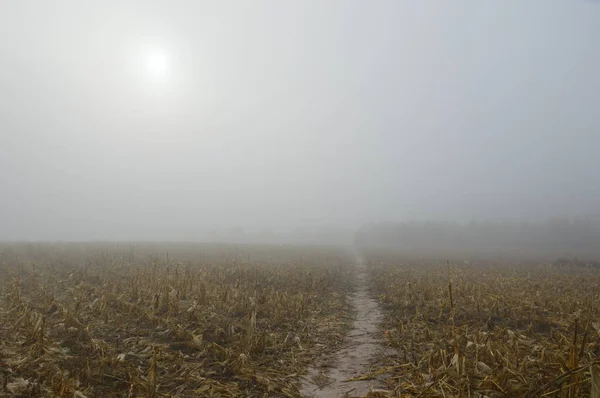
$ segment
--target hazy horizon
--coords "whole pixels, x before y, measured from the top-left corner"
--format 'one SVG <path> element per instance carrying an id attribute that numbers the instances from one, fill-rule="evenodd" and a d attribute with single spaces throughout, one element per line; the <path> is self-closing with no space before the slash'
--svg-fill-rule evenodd
<path id="1" fill-rule="evenodd" d="M 220 228 L 287 229 L 327 226 L 350 230 L 373 221 L 541 219 L 557 216 L 600 215 L 599 161 L 600 123 L 596 108 L 600 101 L 600 5 L 593 1 L 487 1 L 423 2 L 336 0 L 319 3 L 295 1 L 147 1 L 87 3 L 72 0 L 6 2 L 0 16 L 0 240 L 182 239 Z"/>

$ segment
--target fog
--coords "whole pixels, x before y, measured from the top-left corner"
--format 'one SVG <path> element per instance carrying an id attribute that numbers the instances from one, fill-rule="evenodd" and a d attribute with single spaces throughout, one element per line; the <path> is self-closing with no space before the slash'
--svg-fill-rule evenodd
<path id="1" fill-rule="evenodd" d="M 326 227 L 349 231 L 371 222 L 442 220 L 539 220 L 556 216 L 580 217 L 600 214 L 599 160 L 600 136 L 600 3 L 582 0 L 428 1 L 149 1 L 22 1 L 4 1 L 0 8 L 0 240 L 202 239 L 221 230 L 263 231 L 264 235 Z"/>

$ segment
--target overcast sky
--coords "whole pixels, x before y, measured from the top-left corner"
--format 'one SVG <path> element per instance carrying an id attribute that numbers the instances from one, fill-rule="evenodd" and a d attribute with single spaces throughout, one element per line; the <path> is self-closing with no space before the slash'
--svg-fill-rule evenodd
<path id="1" fill-rule="evenodd" d="M 199 229 L 236 225 L 248 227 L 324 224 L 355 226 L 370 220 L 530 218 L 600 213 L 600 2 L 582 0 L 362 1 L 357 0 L 247 1 L 157 1 L 5 0 L 0 4 L 0 239 L 96 239 L 190 237 Z"/>

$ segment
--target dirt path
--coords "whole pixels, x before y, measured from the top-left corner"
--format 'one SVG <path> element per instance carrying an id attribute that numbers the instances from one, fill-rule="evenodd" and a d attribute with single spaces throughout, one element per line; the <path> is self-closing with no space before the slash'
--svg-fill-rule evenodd
<path id="1" fill-rule="evenodd" d="M 347 346 L 335 353 L 332 358 L 325 358 L 321 360 L 310 369 L 301 387 L 300 392 L 304 397 L 323 398 L 348 397 L 364 397 L 373 389 L 385 389 L 383 382 L 385 375 L 380 375 L 376 380 L 348 381 L 350 379 L 370 371 L 370 364 L 384 353 L 385 348 L 381 343 L 378 327 L 382 319 L 382 314 L 376 301 L 370 297 L 368 290 L 368 276 L 365 263 L 361 257 L 357 255 L 356 266 L 356 291 L 352 293 L 350 299 L 356 314 L 352 329 L 348 335 Z"/>

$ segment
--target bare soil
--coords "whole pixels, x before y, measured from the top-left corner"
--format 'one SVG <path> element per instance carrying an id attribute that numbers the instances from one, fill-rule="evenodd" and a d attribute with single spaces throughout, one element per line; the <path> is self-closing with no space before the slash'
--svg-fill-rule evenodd
<path id="1" fill-rule="evenodd" d="M 378 303 L 371 296 L 368 289 L 369 280 L 365 264 L 361 256 L 357 256 L 356 265 L 356 287 L 350 298 L 352 304 L 355 311 L 355 317 L 352 328 L 347 337 L 347 344 L 331 357 L 319 359 L 309 370 L 307 376 L 303 381 L 300 392 L 303 396 L 317 398 L 352 397 L 364 397 L 370 392 L 376 390 L 385 390 L 385 380 L 388 375 L 382 374 L 368 380 L 351 380 L 374 370 L 370 366 L 387 353 L 385 348 L 382 344 L 382 338 L 379 326 L 382 321 L 382 315 Z"/>

